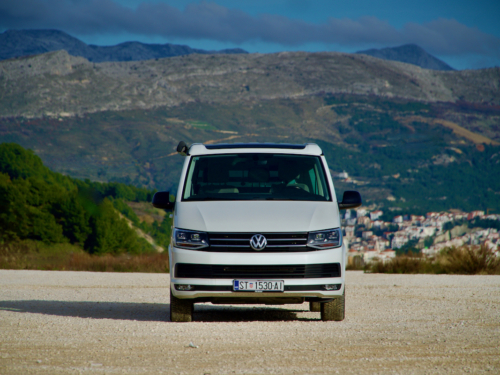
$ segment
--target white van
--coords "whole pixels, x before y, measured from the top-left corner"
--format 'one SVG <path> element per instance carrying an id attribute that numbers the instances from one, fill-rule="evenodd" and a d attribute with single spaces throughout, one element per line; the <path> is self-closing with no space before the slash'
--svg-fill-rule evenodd
<path id="1" fill-rule="evenodd" d="M 186 158 L 182 171 L 175 202 L 170 202 L 169 192 L 157 192 L 152 200 L 155 207 L 174 211 L 173 232 L 169 252 L 171 288 L 170 311 L 171 321 L 188 322 L 192 320 L 193 305 L 198 302 L 210 302 L 214 304 L 294 304 L 309 302 L 311 311 L 321 311 L 321 320 L 344 320 L 346 247 L 343 242 L 339 210 L 361 206 L 361 198 L 358 192 L 345 191 L 342 202 L 337 202 L 333 183 L 322 151 L 317 144 L 276 144 L 266 143 L 194 145 L 188 148 L 182 141 L 176 150 Z"/>

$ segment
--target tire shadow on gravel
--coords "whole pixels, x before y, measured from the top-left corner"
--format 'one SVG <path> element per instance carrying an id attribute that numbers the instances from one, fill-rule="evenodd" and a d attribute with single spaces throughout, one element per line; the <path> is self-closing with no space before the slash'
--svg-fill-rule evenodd
<path id="1" fill-rule="evenodd" d="M 0 301 L 0 311 L 9 311 L 23 313 L 29 313 L 73 317 L 100 319 L 128 320 L 143 321 L 169 321 L 169 304 L 139 303 L 108 302 L 68 301 L 25 300 L 18 300 L 14 301 Z"/>
<path id="2" fill-rule="evenodd" d="M 155 321 L 170 322 L 170 304 L 141 303 L 70 301 L 24 300 L 15 300 L 13 301 L 0 301 L 0 311 L 6 311 L 13 312 L 84 318 L 141 321 Z M 304 310 L 296 309 L 290 309 L 280 306 L 265 306 L 261 305 L 255 306 L 214 305 L 208 304 L 195 304 L 193 320 L 200 322 L 236 322 L 259 321 L 292 321 L 319 320 L 319 313 L 309 313 L 304 303 Z M 308 317 L 303 317 L 305 312 Z"/>

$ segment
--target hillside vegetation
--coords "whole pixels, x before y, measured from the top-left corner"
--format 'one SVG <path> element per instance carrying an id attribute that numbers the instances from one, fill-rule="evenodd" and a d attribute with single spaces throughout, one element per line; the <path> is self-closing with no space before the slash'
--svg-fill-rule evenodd
<path id="1" fill-rule="evenodd" d="M 142 229 L 149 232 L 163 245 L 168 243 L 169 230 L 168 219 L 159 224 L 149 225 L 140 222 L 124 201 L 151 201 L 152 191 L 142 188 L 138 188 L 118 183 L 100 183 L 78 180 L 51 171 L 44 166 L 40 158 L 16 144 L 0 143 L 0 244 L 26 240 L 40 241 L 46 244 L 68 243 L 84 249 L 90 254 L 115 254 L 126 253 L 131 254 L 150 253 L 155 251 L 151 244 L 137 235 L 136 231 L 119 215 L 120 211 Z"/>
<path id="2" fill-rule="evenodd" d="M 9 119 L 2 122 L 0 139 L 21 144 L 34 150 L 51 168 L 75 177 L 104 181 L 114 181 L 161 190 L 168 190 L 175 194 L 183 159 L 174 151 L 178 141 L 214 143 L 219 142 L 285 142 L 294 143 L 315 142 L 321 146 L 334 174 L 346 170 L 354 181 L 334 180 L 338 196 L 345 190 L 357 189 L 362 193 L 365 204 L 378 206 L 415 214 L 454 208 L 470 211 L 480 209 L 500 210 L 500 149 L 494 144 L 477 144 L 434 121 L 437 116 L 447 116 L 447 107 L 416 102 L 388 100 L 361 96 L 327 96 L 290 100 L 276 100 L 253 104 L 212 104 L 194 103 L 183 106 L 144 111 L 112 111 L 61 120 L 52 119 Z M 483 115 L 483 129 L 488 129 L 487 124 L 497 113 Z"/>

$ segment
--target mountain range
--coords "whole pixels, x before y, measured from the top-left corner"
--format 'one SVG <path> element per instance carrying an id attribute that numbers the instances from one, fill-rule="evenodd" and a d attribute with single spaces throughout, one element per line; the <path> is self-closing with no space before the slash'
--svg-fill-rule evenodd
<path id="1" fill-rule="evenodd" d="M 407 44 L 398 47 L 378 49 L 371 49 L 355 52 L 358 54 L 363 54 L 368 55 L 382 59 L 402 62 L 419 66 L 425 69 L 448 71 L 456 70 L 444 62 L 426 52 L 426 51 L 417 45 L 413 44 Z"/>
<path id="2" fill-rule="evenodd" d="M 61 50 L 67 51 L 70 55 L 83 57 L 92 62 L 121 61 L 137 61 L 194 54 L 245 54 L 249 52 L 239 48 L 211 51 L 200 49 L 195 49 L 185 45 L 168 44 L 150 44 L 130 41 L 111 46 L 88 45 L 76 38 L 60 30 L 8 30 L 0 35 L 0 60 Z M 455 70 L 447 64 L 428 53 L 420 47 L 414 44 L 409 44 L 398 47 L 379 49 L 372 49 L 356 52 L 360 54 L 364 54 L 387 60 L 403 62 L 415 65 L 425 69 L 438 70 Z"/>
<path id="3" fill-rule="evenodd" d="M 199 49 L 194 49 L 188 46 L 172 44 L 149 44 L 137 42 L 127 42 L 112 46 L 105 46 L 89 45 L 70 35 L 60 30 L 8 30 L 0 35 L 0 60 L 8 59 L 17 57 L 40 54 L 60 50 L 66 50 L 70 55 L 83 57 L 92 62 L 119 61 L 135 61 L 194 54 L 238 54 L 247 52 L 239 48 L 231 49 L 226 49 L 219 51 L 210 51 Z"/>

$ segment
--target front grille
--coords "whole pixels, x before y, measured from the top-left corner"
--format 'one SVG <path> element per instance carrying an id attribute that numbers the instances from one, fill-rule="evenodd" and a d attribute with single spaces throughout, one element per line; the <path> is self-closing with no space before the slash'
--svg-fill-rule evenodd
<path id="1" fill-rule="evenodd" d="M 318 249 L 307 247 L 307 243 L 308 233 L 258 233 L 264 235 L 267 240 L 267 247 L 258 252 L 294 252 L 317 251 Z M 250 247 L 250 239 L 255 233 L 208 233 L 210 246 L 200 250 L 212 252 L 257 252 Z"/>
<path id="2" fill-rule="evenodd" d="M 195 278 L 218 279 L 290 279 L 313 278 L 328 278 L 341 276 L 340 263 L 317 264 L 297 265 L 218 265 L 196 264 L 178 263 L 175 267 L 175 277 L 180 278 Z"/>

